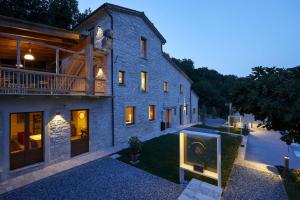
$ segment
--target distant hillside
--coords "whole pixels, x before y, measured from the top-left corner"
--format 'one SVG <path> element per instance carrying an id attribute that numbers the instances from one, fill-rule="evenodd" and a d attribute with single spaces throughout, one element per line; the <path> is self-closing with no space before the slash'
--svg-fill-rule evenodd
<path id="1" fill-rule="evenodd" d="M 214 70 L 209 69 L 205 67 L 199 68 L 195 68 L 194 63 L 191 59 L 180 59 L 172 58 L 172 61 L 180 67 L 194 82 L 192 87 L 199 96 L 200 97 L 199 108 L 206 109 L 208 114 L 211 114 L 216 116 L 225 117 L 228 115 L 228 106 L 225 106 L 225 104 L 231 101 L 230 96 L 232 88 L 236 85 L 239 79 L 237 76 L 231 75 L 223 75 Z"/>

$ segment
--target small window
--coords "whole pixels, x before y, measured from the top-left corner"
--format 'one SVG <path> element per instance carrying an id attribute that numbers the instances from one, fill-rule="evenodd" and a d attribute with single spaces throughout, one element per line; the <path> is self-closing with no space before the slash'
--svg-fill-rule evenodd
<path id="1" fill-rule="evenodd" d="M 164 84 L 164 92 L 167 93 L 168 91 L 168 82 L 165 81 Z"/>
<path id="2" fill-rule="evenodd" d="M 146 58 L 147 50 L 147 39 L 143 37 L 141 37 L 141 42 L 140 40 L 141 44 L 141 58 Z"/>
<path id="3" fill-rule="evenodd" d="M 155 120 L 155 106 L 154 105 L 150 105 L 148 108 L 148 114 L 149 112 L 148 116 L 149 115 L 148 119 L 151 121 Z"/>
<path id="4" fill-rule="evenodd" d="M 131 106 L 127 106 L 129 107 L 126 107 L 125 115 L 126 125 L 131 125 L 135 123 L 135 107 Z"/>
<path id="5" fill-rule="evenodd" d="M 119 71 L 119 83 L 120 85 L 124 85 L 125 83 L 125 72 L 123 71 Z"/>
<path id="6" fill-rule="evenodd" d="M 147 76 L 147 72 L 141 72 L 141 90 L 145 92 L 146 90 L 147 92 L 147 83 L 148 85 L 147 81 L 148 77 Z"/>
<path id="7" fill-rule="evenodd" d="M 196 111 L 196 108 L 193 108 L 193 112 L 195 115 Z"/>
<path id="8" fill-rule="evenodd" d="M 180 94 L 184 93 L 183 92 L 183 86 L 184 85 L 180 84 Z"/>

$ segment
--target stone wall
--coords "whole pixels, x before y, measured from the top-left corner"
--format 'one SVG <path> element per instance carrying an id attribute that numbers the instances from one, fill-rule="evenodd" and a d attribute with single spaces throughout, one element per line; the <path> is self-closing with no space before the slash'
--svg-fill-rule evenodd
<path id="1" fill-rule="evenodd" d="M 70 158 L 70 137 L 71 139 L 70 132 L 70 124 L 68 120 L 66 119 L 61 115 L 55 115 L 48 123 L 47 127 L 48 129 L 48 134 L 50 141 L 49 140 L 50 146 L 50 150 L 49 155 L 50 153 L 50 159 L 49 157 L 50 162 L 56 162 L 64 160 Z"/>
<path id="2" fill-rule="evenodd" d="M 43 131 L 44 143 L 44 164 L 46 165 L 58 162 L 64 160 L 70 159 L 70 126 L 71 110 L 85 109 L 89 109 L 89 127 L 90 147 L 89 151 L 93 152 L 112 145 L 111 98 L 107 97 L 106 98 L 74 97 L 70 96 L 66 97 L 42 96 L 27 96 L 23 97 L 13 96 L 4 96 L 0 98 L 1 109 L 0 107 L 1 119 L 5 119 L 4 124 L 0 123 L 0 130 L 4 133 L 0 135 L 1 142 L 0 149 L 0 167 L 7 173 L 9 170 L 9 154 L 10 134 L 9 119 L 10 113 L 23 112 L 43 112 L 43 123 L 44 127 Z"/>
<path id="3" fill-rule="evenodd" d="M 141 17 L 136 16 L 114 11 L 112 11 L 113 21 L 113 49 L 114 53 L 113 60 L 113 67 L 114 107 L 115 125 L 114 129 L 115 135 L 115 145 L 127 143 L 129 137 L 135 135 L 142 136 L 160 131 L 160 123 L 166 121 L 166 109 L 172 109 L 172 127 L 179 127 L 180 123 L 180 105 L 188 105 L 187 113 L 182 114 L 183 120 L 185 124 L 195 121 L 197 117 L 190 117 L 191 105 L 190 93 L 191 83 L 182 72 L 175 67 L 163 56 L 161 40 L 157 36 Z M 110 16 L 103 14 L 98 14 L 98 16 L 94 16 L 94 20 L 90 20 L 84 27 L 78 27 L 77 30 L 83 33 L 87 33 L 87 30 L 91 27 L 95 27 L 100 26 L 104 29 L 110 29 L 111 21 Z M 125 121 L 125 110 L 127 106 L 135 106 L 135 125 L 126 126 Z M 147 55 L 146 59 L 140 57 L 140 37 L 147 38 Z M 146 92 L 141 91 L 140 87 L 142 71 L 147 72 L 148 76 L 148 87 Z M 155 121 L 149 121 L 148 119 L 148 105 L 156 105 Z M 121 86 L 118 82 L 118 73 L 120 70 L 125 72 L 125 84 Z M 164 81 L 167 81 L 169 86 L 169 92 L 164 94 L 163 87 Z M 183 85 L 183 93 L 180 93 L 180 85 Z M 197 106 L 194 102 L 192 106 L 198 110 Z"/>

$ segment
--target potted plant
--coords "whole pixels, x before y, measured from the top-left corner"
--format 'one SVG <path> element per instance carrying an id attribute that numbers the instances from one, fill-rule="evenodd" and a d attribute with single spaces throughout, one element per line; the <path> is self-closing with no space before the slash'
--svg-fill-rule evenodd
<path id="1" fill-rule="evenodd" d="M 130 150 L 131 156 L 131 161 L 129 161 L 133 164 L 135 164 L 139 162 L 137 158 L 137 154 L 141 152 L 142 144 L 140 140 L 139 140 L 137 136 L 133 136 L 131 137 L 130 137 L 128 142 Z"/>

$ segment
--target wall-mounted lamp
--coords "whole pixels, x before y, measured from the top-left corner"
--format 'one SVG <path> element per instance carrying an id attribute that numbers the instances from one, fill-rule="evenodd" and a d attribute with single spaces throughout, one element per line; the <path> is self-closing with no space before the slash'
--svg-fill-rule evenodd
<path id="1" fill-rule="evenodd" d="M 96 77 L 98 79 L 105 79 L 105 76 L 102 68 L 100 67 L 97 72 Z"/>
<path id="2" fill-rule="evenodd" d="M 79 115 L 79 119 L 81 119 L 81 120 L 85 118 L 85 116 L 84 112 L 80 112 Z"/>

